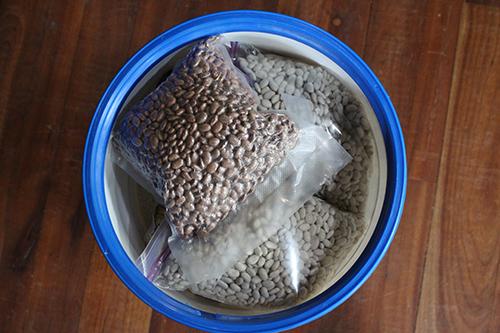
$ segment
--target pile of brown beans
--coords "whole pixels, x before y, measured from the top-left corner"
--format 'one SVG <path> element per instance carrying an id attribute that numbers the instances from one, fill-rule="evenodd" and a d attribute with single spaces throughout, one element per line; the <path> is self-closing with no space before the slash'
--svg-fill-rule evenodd
<path id="1" fill-rule="evenodd" d="M 157 193 L 165 200 L 167 220 L 172 222 L 180 237 L 205 236 L 222 220 L 252 193 L 268 172 L 283 159 L 287 151 L 295 146 L 299 131 L 284 114 L 256 112 L 257 100 L 256 95 L 230 61 L 224 46 L 214 37 L 202 41 L 193 47 L 185 59 L 159 87 L 126 113 L 114 134 L 113 141 L 118 150 L 147 178 L 151 180 Z"/>

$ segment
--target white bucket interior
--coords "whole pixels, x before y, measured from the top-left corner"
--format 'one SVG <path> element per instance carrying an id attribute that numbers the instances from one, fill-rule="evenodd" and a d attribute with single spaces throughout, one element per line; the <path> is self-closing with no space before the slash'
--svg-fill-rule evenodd
<path id="1" fill-rule="evenodd" d="M 340 267 L 324 286 L 321 290 L 310 296 L 312 298 L 328 288 L 344 275 L 357 259 L 365 248 L 373 232 L 381 212 L 386 188 L 387 170 L 385 147 L 380 127 L 372 108 L 367 99 L 358 86 L 347 74 L 344 70 L 327 57 L 310 47 L 288 38 L 267 33 L 245 32 L 236 32 L 224 34 L 229 40 L 252 44 L 261 50 L 300 59 L 305 59 L 310 63 L 317 63 L 330 71 L 354 94 L 364 110 L 371 125 L 375 147 L 369 177 L 368 191 L 365 214 L 367 228 L 361 239 L 342 260 Z M 152 198 L 123 171 L 113 163 L 110 157 L 111 150 L 109 144 L 105 165 L 105 189 L 106 201 L 113 227 L 125 251 L 134 262 L 145 247 L 144 235 L 151 222 L 153 209 L 155 204 Z M 182 55 L 187 53 L 187 46 L 161 61 L 145 75 L 137 85 L 122 107 L 126 108 L 142 98 L 158 84 Z M 208 312 L 230 314 L 251 314 L 273 312 L 278 309 L 243 310 L 223 305 L 192 294 L 187 292 L 170 292 L 171 296 L 184 303 Z"/>

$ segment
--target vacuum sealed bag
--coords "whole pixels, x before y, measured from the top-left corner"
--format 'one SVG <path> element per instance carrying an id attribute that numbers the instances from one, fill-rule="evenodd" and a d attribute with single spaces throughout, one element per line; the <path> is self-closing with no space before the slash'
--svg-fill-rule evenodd
<path id="1" fill-rule="evenodd" d="M 163 290 L 186 290 L 198 295 L 229 305 L 242 306 L 278 306 L 294 304 L 302 300 L 322 286 L 325 278 L 337 269 L 338 260 L 346 254 L 355 240 L 348 244 L 345 237 L 362 226 L 362 222 L 353 215 L 338 210 L 318 197 L 311 197 L 302 207 L 297 210 L 279 230 L 231 267 L 218 278 L 193 284 L 186 279 L 182 269 L 172 256 L 165 255 L 154 277 L 149 276 L 156 286 Z M 163 235 L 168 238 L 168 228 L 163 224 L 159 224 L 156 237 Z M 154 252 L 145 250 L 142 264 L 146 264 L 149 254 Z"/>
<path id="2" fill-rule="evenodd" d="M 161 85 L 127 113 L 119 126 L 113 139 L 116 146 L 153 185 L 157 194 L 165 200 L 167 220 L 175 227 L 176 234 L 185 239 L 198 235 L 202 236 L 207 234 L 254 190 L 256 186 L 270 170 L 296 142 L 297 130 L 294 125 L 286 116 L 276 113 L 259 113 L 254 110 L 255 96 L 248 84 L 239 76 L 224 47 L 216 38 L 210 38 L 197 44 L 183 61 Z"/>
<path id="3" fill-rule="evenodd" d="M 291 226 L 294 216 L 324 183 L 350 162 L 351 158 L 332 134 L 331 127 L 315 125 L 308 116 L 312 110 L 312 104 L 303 98 L 282 93 L 283 107 L 277 110 L 258 110 L 258 98 L 246 75 L 236 67 L 221 37 L 211 37 L 197 43 L 166 79 L 151 93 L 124 114 L 113 132 L 113 143 L 121 166 L 160 201 L 162 214 L 156 214 L 157 228 L 143 253 L 137 260 L 137 267 L 161 289 L 188 290 L 210 298 L 220 300 L 203 292 L 205 286 L 226 285 L 236 293 L 246 290 L 255 293 L 250 304 L 265 304 L 271 297 L 262 302 L 255 294 L 267 291 L 281 300 L 289 299 L 300 292 L 300 281 L 307 273 L 310 254 L 304 255 L 295 233 L 285 228 Z M 230 286 L 223 279 L 228 275 L 241 279 L 241 285 Z M 257 265 L 256 272 L 241 272 L 242 265 Z M 252 255 L 264 245 L 268 250 L 264 257 Z M 313 251 L 320 255 L 320 243 Z"/>

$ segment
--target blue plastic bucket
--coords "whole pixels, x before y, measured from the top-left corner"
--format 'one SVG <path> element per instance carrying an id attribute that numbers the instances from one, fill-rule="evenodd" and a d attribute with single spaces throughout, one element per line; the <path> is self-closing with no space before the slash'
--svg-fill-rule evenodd
<path id="1" fill-rule="evenodd" d="M 268 332 L 285 330 L 310 322 L 337 307 L 356 291 L 367 279 L 381 260 L 394 236 L 402 213 L 406 189 L 407 174 L 404 143 L 400 125 L 391 101 L 378 79 L 363 61 L 348 47 L 330 34 L 306 22 L 287 16 L 274 13 L 255 11 L 230 11 L 203 16 L 183 23 L 165 32 L 146 45 L 132 57 L 116 76 L 105 92 L 97 108 L 88 133 L 83 162 L 83 184 L 85 201 L 92 228 L 104 255 L 115 272 L 130 290 L 146 303 L 159 312 L 183 324 L 207 331 L 228 332 Z M 329 288 L 319 295 L 300 305 L 278 312 L 248 316 L 206 312 L 193 307 L 165 294 L 142 276 L 121 244 L 110 218 L 110 208 L 106 200 L 105 179 L 105 166 L 107 149 L 112 127 L 118 113 L 140 80 L 156 65 L 170 54 L 193 41 L 206 36 L 231 32 L 248 32 L 269 34 L 284 37 L 312 48 L 339 66 L 359 87 L 372 109 L 380 127 L 380 132 L 386 155 L 387 178 L 380 215 L 369 240 L 357 259 L 344 275 Z"/>

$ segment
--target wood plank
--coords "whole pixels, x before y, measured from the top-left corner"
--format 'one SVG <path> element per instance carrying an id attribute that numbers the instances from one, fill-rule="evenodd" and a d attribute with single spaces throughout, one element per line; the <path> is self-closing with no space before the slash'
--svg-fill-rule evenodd
<path id="1" fill-rule="evenodd" d="M 444 149 L 439 174 L 439 181 L 423 283 L 417 326 L 417 332 L 499 332 L 500 292 L 499 274 L 500 262 L 500 231 L 497 226 L 500 213 L 500 156 L 496 151 L 500 142 L 500 118 L 498 114 L 500 82 L 500 8 L 467 4 L 463 10 L 459 44 L 457 52 L 449 113 L 446 126 Z"/>
<path id="2" fill-rule="evenodd" d="M 90 270 L 86 287 L 78 330 L 82 332 L 147 332 L 149 328 L 152 310 L 149 307 L 133 295 L 112 271 L 107 262 L 102 255 L 97 245 L 95 245 L 91 264 L 92 270 Z"/>
<path id="3" fill-rule="evenodd" d="M 500 7 L 500 2 L 497 0 L 466 0 L 466 2 L 483 5 L 492 6 Z"/>
<path id="4" fill-rule="evenodd" d="M 12 5 L 12 12 L 23 14 L 19 19 L 26 31 L 19 56 L 6 109 L 5 126 L 0 164 L 2 191 L 2 207 L 6 207 L 2 222 L 5 227 L 5 239 L 0 268 L 1 285 L 10 287 L 1 289 L 1 327 L 9 332 L 70 332 L 78 330 L 82 309 L 88 309 L 88 290 L 100 290 L 93 284 L 102 280 L 112 285 L 108 278 L 117 278 L 108 271 L 96 270 L 103 278 L 95 274 L 95 260 L 91 262 L 92 249 L 96 246 L 87 221 L 81 190 L 81 164 L 86 131 L 97 102 L 105 87 L 128 55 L 126 51 L 130 41 L 128 32 L 135 3 L 74 3 L 66 5 L 45 3 Z M 150 315 L 151 311 L 123 287 L 121 294 L 143 308 L 143 312 L 130 311 L 130 307 L 117 307 L 115 315 L 132 319 Z M 84 318 L 85 328 L 99 317 Z M 100 301 L 112 303 L 113 297 L 121 295 L 118 293 Z M 123 320 L 116 320 L 114 327 L 119 327 Z M 87 284 L 87 275 L 89 270 L 93 272 Z"/>
<path id="5" fill-rule="evenodd" d="M 79 55 L 72 83 L 68 95 L 73 116 L 68 131 L 70 138 L 86 137 L 86 126 L 82 128 L 81 123 L 89 124 L 95 108 L 101 95 L 118 70 L 132 54 L 130 50 L 133 38 L 132 32 L 137 26 L 137 17 L 139 10 L 138 2 L 133 1 L 90 2 L 85 20 L 93 23 L 85 25 L 82 29 L 78 51 Z M 77 330 L 83 332 L 143 332 L 148 330 L 152 310 L 129 291 L 110 269 L 93 239 L 93 252 L 89 266 L 89 271 L 86 283 L 82 288 L 80 316 Z M 71 159 L 71 153 L 79 154 L 80 164 L 83 153 L 83 142 L 80 143 L 59 159 L 64 160 Z"/>
<path id="6" fill-rule="evenodd" d="M 250 9 L 274 11 L 276 0 L 271 1 L 261 0 L 215 1 L 201 1 L 193 0 L 183 1 L 181 6 L 176 0 L 169 1 L 151 1 L 143 3 L 138 10 L 137 19 L 137 27 L 133 32 L 133 37 L 130 52 L 132 54 L 136 52 L 139 48 L 161 33 L 189 19 L 219 11 L 235 10 L 240 9 Z M 175 10 L 171 9 L 175 6 Z"/>
<path id="7" fill-rule="evenodd" d="M 51 3 L 13 4 L 3 7 L 11 19 L 18 43 L 13 54 L 17 59 L 6 61 L 7 70 L 11 73 L 3 83 L 6 90 L 1 93 L 5 98 L 1 109 L 5 113 L 0 156 L 0 179 L 3 235 L 4 239 L 0 261 L 1 297 L 0 310 L 2 314 L 0 327 L 9 332 L 59 329 L 65 324 L 57 315 L 64 310 L 69 319 L 78 318 L 77 307 L 64 309 L 64 302 L 54 302 L 64 295 L 66 288 L 72 290 L 69 279 L 71 274 L 63 274 L 58 260 L 72 262 L 76 254 L 84 255 L 87 249 L 83 246 L 63 247 L 65 237 L 55 236 L 53 232 L 61 232 L 50 228 L 63 228 L 65 220 L 51 220 L 52 209 L 47 208 L 48 193 L 52 182 L 52 173 L 61 131 L 61 122 L 64 112 L 64 100 L 72 68 L 72 63 L 84 7 L 83 3 L 74 2 L 65 6 L 57 6 Z M 81 265 L 73 270 L 76 275 L 86 276 L 86 266 L 84 260 Z M 46 312 L 47 303 L 52 305 L 52 311 Z"/>
<path id="8" fill-rule="evenodd" d="M 5 4 L 0 4 L 0 22 L 3 22 L 0 26 L 0 113 L 0 148 L 1 146 L 1 140 L 4 127 L 4 121 L 8 96 L 10 90 L 9 88 L 14 77 L 14 71 L 18 62 L 21 49 L 21 43 L 24 36 L 24 28 L 21 20 L 22 14 L 19 7 L 12 6 L 8 6 Z M 1 214 L 6 210 L 2 209 L 0 213 Z M 1 253 L 1 246 L 0 248 L 0 255 Z"/>
<path id="9" fill-rule="evenodd" d="M 358 54 L 362 54 L 364 48 L 367 32 L 369 19 L 373 1 L 334 1 L 328 0 L 309 2 L 300 0 L 288 1 L 280 0 L 278 6 L 277 11 L 281 13 L 299 18 L 314 24 L 329 32 L 344 42 Z"/>

